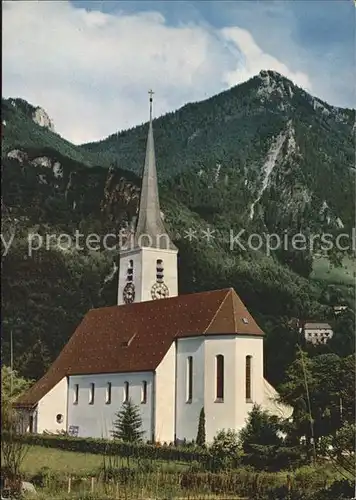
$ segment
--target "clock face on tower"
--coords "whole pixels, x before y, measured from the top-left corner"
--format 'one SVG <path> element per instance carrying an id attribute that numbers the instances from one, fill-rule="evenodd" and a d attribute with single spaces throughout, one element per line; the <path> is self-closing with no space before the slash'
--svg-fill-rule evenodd
<path id="1" fill-rule="evenodd" d="M 163 283 L 155 283 L 152 287 L 151 292 L 151 296 L 153 300 L 164 298 L 167 298 L 169 295 L 169 291 L 167 286 L 162 282 Z"/>
<path id="2" fill-rule="evenodd" d="M 133 283 L 130 282 L 126 284 L 123 291 L 123 299 L 126 304 L 129 304 L 134 302 L 135 296 L 135 288 Z"/>

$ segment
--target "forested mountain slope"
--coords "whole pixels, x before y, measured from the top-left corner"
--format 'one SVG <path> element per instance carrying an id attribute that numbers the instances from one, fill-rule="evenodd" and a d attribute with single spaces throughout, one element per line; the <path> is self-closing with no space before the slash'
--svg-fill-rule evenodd
<path id="1" fill-rule="evenodd" d="M 166 223 L 179 249 L 180 294 L 233 286 L 266 331 L 267 371 L 272 382 L 279 382 L 285 367 L 293 357 L 298 334 L 289 324 L 292 318 L 327 318 L 335 324 L 335 348 L 347 353 L 353 344 L 351 317 L 335 318 L 331 306 L 342 303 L 353 304 L 353 270 L 351 261 L 335 250 L 324 256 L 337 266 L 338 278 L 334 279 L 327 260 L 323 276 L 312 271 L 321 261 L 318 247 L 310 251 L 279 250 L 267 255 L 264 246 L 259 251 L 231 245 L 231 235 L 245 228 L 244 243 L 252 233 L 331 233 L 334 237 L 342 232 L 350 233 L 354 222 L 354 111 L 335 108 L 311 96 L 277 73 L 267 71 L 240 85 L 200 103 L 188 104 L 179 110 L 153 120 L 162 209 Z M 3 237 L 12 242 L 10 250 L 2 254 L 3 276 L 3 360 L 8 363 L 10 330 L 14 337 L 16 368 L 27 377 L 38 378 L 57 354 L 89 308 L 114 304 L 116 299 L 118 250 L 65 248 L 63 235 L 116 233 L 129 224 L 136 213 L 148 125 L 115 134 L 100 142 L 76 146 L 60 137 L 44 111 L 20 99 L 2 99 L 2 115 Z M 42 247 L 28 256 L 28 235 L 31 231 L 43 237 Z M 209 244 L 203 236 L 208 227 L 215 233 Z M 190 241 L 186 238 L 188 229 L 193 229 L 198 237 Z M 43 243 L 48 234 L 55 235 L 48 244 Z"/>

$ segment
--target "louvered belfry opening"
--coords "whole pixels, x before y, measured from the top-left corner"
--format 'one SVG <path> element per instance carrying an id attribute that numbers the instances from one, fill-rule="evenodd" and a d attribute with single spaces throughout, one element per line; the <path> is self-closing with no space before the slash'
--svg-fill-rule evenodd
<path id="1" fill-rule="evenodd" d="M 162 259 L 158 259 L 156 262 L 156 280 L 158 283 L 162 283 L 164 279 L 164 270 L 163 261 Z"/>
<path id="2" fill-rule="evenodd" d="M 127 282 L 133 282 L 133 260 L 131 260 L 130 259 L 129 264 L 127 271 Z"/>

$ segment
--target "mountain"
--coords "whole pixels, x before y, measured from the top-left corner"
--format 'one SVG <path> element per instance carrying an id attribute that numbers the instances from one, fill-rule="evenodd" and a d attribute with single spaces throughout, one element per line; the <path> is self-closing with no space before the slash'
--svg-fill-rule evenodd
<path id="1" fill-rule="evenodd" d="M 286 342 L 284 363 L 288 362 L 295 345 L 295 333 L 288 327 L 290 318 L 320 317 L 333 319 L 331 305 L 353 303 L 355 266 L 350 258 L 334 248 L 323 256 L 317 245 L 311 250 L 278 249 L 266 255 L 266 234 L 291 235 L 300 232 L 309 236 L 328 232 L 334 238 L 341 233 L 351 234 L 354 221 L 354 110 L 336 108 L 312 96 L 276 72 L 262 71 L 259 75 L 244 83 L 202 102 L 189 104 L 153 121 L 161 201 L 165 222 L 179 248 L 180 262 L 180 293 L 233 286 L 267 332 L 266 352 L 273 352 L 273 343 L 282 333 Z M 2 99 L 3 237 L 12 242 L 10 250 L 3 257 L 3 348 L 5 363 L 9 356 L 10 330 L 14 336 L 17 366 L 22 374 L 37 378 L 59 351 L 89 308 L 116 303 L 117 250 L 104 249 L 102 237 L 130 225 L 137 210 L 141 173 L 145 152 L 147 124 L 114 134 L 99 142 L 75 146 L 58 135 L 45 111 L 20 99 Z M 90 250 L 73 246 L 76 230 L 83 234 L 81 242 L 93 232 L 101 236 L 99 248 Z M 272 357 L 267 367 L 271 381 L 278 382 Z M 42 237 L 42 247 L 29 254 L 29 235 L 36 232 L 32 239 L 38 247 Z M 231 239 L 242 230 L 241 247 Z M 213 236 L 208 243 L 206 239 L 208 228 Z M 192 242 L 187 239 L 188 230 L 193 231 Z"/>
<path id="2" fill-rule="evenodd" d="M 55 133 L 55 128 L 53 123 L 46 113 L 42 108 L 33 106 L 21 98 L 11 99 L 2 99 L 1 115 L 2 117 L 2 157 L 14 157 L 14 151 L 24 151 L 31 157 L 40 156 L 41 152 L 45 150 L 52 155 L 59 155 L 65 158 L 80 162 L 87 166 L 92 166 L 99 163 L 102 163 L 104 155 L 96 159 L 95 156 L 81 152 L 78 148 Z"/>
<path id="3" fill-rule="evenodd" d="M 354 181 L 354 133 L 355 111 L 333 107 L 311 96 L 277 73 L 263 70 L 259 75 L 245 83 L 202 102 L 187 105 L 177 111 L 161 117 L 154 122 L 158 165 L 160 170 L 161 179 L 171 179 L 170 186 L 178 185 L 180 199 L 193 209 L 203 204 L 216 209 L 217 213 L 231 208 L 238 211 L 245 221 L 258 218 L 271 230 L 278 221 L 286 229 L 293 222 L 298 223 L 298 217 L 307 219 L 306 224 L 313 223 L 320 224 L 318 215 L 320 211 L 338 225 L 353 226 L 354 218 L 354 202 L 352 185 Z M 139 173 L 144 159 L 147 126 L 140 126 L 133 129 L 115 134 L 102 141 L 81 146 L 80 151 L 112 154 L 121 168 Z M 202 196 L 196 196 L 197 190 L 203 191 Z"/>

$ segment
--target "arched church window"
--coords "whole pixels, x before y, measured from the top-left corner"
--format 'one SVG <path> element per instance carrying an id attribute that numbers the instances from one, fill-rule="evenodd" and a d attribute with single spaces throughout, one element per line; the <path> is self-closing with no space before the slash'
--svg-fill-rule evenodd
<path id="1" fill-rule="evenodd" d="M 106 404 L 111 404 L 111 400 L 112 386 L 111 382 L 109 382 L 107 383 L 106 394 Z"/>
<path id="2" fill-rule="evenodd" d="M 159 282 L 163 282 L 164 276 L 164 271 L 163 260 L 159 259 L 156 262 L 156 281 Z"/>
<path id="3" fill-rule="evenodd" d="M 245 366 L 245 372 L 246 370 L 245 378 L 246 382 L 245 395 L 247 401 L 251 401 L 252 397 L 252 382 L 251 378 L 252 362 L 252 356 L 248 355 L 247 357 L 246 355 Z"/>
<path id="4" fill-rule="evenodd" d="M 130 260 L 129 263 L 127 271 L 127 280 L 128 282 L 132 282 L 133 280 L 133 260 Z"/>
<path id="5" fill-rule="evenodd" d="M 222 355 L 217 355 L 216 358 L 216 401 L 218 402 L 222 402 L 224 398 L 224 356 Z"/>
<path id="6" fill-rule="evenodd" d="M 192 402 L 193 384 L 193 358 L 192 356 L 188 356 L 187 361 L 187 386 L 186 391 L 187 391 L 186 396 L 186 400 L 187 404 Z"/>
<path id="7" fill-rule="evenodd" d="M 129 384 L 126 380 L 126 382 L 124 382 L 124 390 L 123 399 L 124 403 L 128 402 L 129 400 Z"/>
<path id="8" fill-rule="evenodd" d="M 90 384 L 89 395 L 89 404 L 94 404 L 95 394 L 95 384 L 93 383 Z"/>
<path id="9" fill-rule="evenodd" d="M 142 383 L 141 396 L 141 402 L 142 404 L 146 404 L 147 402 L 147 381 L 143 381 Z"/>
<path id="10" fill-rule="evenodd" d="M 78 404 L 79 396 L 79 384 L 74 384 L 74 395 L 73 404 Z"/>

